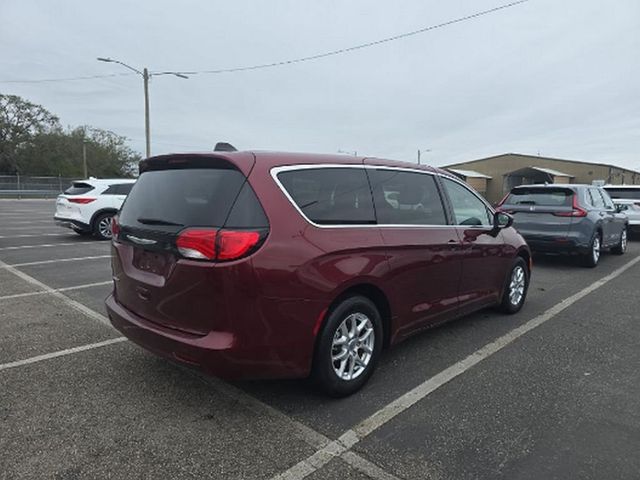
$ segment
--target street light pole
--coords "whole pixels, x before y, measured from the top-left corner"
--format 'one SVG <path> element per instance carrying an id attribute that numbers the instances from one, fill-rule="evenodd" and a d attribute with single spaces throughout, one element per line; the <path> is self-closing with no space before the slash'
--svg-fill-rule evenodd
<path id="1" fill-rule="evenodd" d="M 421 154 L 422 152 L 419 148 L 417 151 L 417 155 L 418 165 L 422 164 L 421 163 Z M 431 152 L 431 149 L 425 149 L 424 152 L 425 153 Z"/>
<path id="2" fill-rule="evenodd" d="M 149 89 L 148 91 L 149 76 L 148 69 L 145 67 L 143 71 L 144 94 L 145 112 L 145 130 L 146 152 L 146 158 L 149 158 L 151 155 L 150 138 L 150 123 L 149 100 Z"/>
<path id="3" fill-rule="evenodd" d="M 149 158 L 151 154 L 150 127 L 149 91 L 149 81 L 152 76 L 171 75 L 188 80 L 189 77 L 179 72 L 165 71 L 167 72 L 156 72 L 150 73 L 146 67 L 141 71 L 122 62 L 114 59 L 102 57 L 98 57 L 96 60 L 109 63 L 117 63 L 134 72 L 142 76 L 143 80 L 144 94 L 145 118 L 145 136 L 146 158 Z"/>

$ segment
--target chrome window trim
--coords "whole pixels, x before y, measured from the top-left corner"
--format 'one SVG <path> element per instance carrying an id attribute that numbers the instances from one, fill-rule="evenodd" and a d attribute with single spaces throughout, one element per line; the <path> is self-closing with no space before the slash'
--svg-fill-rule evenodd
<path id="1" fill-rule="evenodd" d="M 325 225 L 316 223 L 309 219 L 299 207 L 278 178 L 278 174 L 282 172 L 291 171 L 313 169 L 338 168 L 375 169 L 379 169 L 403 171 L 415 173 L 422 173 L 435 177 L 436 173 L 423 170 L 404 167 L 398 167 L 378 165 L 354 164 L 301 164 L 299 165 L 292 165 L 280 166 L 271 168 L 270 173 L 273 179 L 281 191 L 296 210 L 309 224 L 315 227 L 324 229 L 343 228 L 413 228 L 426 229 L 451 228 L 457 226 L 452 224 L 436 225 L 394 224 L 356 224 L 334 225 Z"/>

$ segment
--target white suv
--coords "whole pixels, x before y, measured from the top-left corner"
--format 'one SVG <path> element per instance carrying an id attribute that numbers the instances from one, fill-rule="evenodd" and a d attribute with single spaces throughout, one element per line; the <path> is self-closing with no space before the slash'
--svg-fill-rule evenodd
<path id="1" fill-rule="evenodd" d="M 66 191 L 57 197 L 54 220 L 58 225 L 70 228 L 81 235 L 93 235 L 100 239 L 110 239 L 112 235 L 111 230 L 111 219 L 117 213 L 136 180 L 132 179 L 98 179 L 91 177 L 87 180 L 74 181 Z"/>

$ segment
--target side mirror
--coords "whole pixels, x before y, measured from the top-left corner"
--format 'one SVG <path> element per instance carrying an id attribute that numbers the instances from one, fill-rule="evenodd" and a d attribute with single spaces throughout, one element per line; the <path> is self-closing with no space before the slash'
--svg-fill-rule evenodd
<path id="1" fill-rule="evenodd" d="M 512 216 L 504 212 L 496 211 L 494 214 L 493 223 L 494 221 L 494 226 L 495 230 L 507 228 L 512 226 L 514 220 Z"/>

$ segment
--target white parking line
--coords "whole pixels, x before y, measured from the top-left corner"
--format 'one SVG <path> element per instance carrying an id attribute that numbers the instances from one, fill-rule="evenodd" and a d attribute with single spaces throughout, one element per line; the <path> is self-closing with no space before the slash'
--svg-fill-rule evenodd
<path id="1" fill-rule="evenodd" d="M 34 363 L 50 359 L 73 354 L 110 345 L 125 341 L 126 337 L 117 337 L 112 339 L 100 342 L 89 344 L 45 354 L 36 356 L 21 360 L 2 364 L 0 364 L 0 371 Z"/>
<path id="2" fill-rule="evenodd" d="M 0 300 L 20 298 L 33 296 L 50 294 L 54 292 L 61 292 L 70 291 L 89 288 L 99 286 L 111 285 L 114 283 L 111 281 L 104 281 L 102 282 L 98 282 L 54 289 L 48 290 L 42 290 L 31 292 L 27 292 L 23 293 L 0 296 Z"/>
<path id="3" fill-rule="evenodd" d="M 68 297 L 59 291 L 56 290 L 23 272 L 11 266 L 0 260 L 0 267 L 4 268 L 15 275 L 21 278 L 27 282 L 49 293 L 53 296 L 63 301 L 73 308 L 83 313 L 87 316 L 96 320 L 108 326 L 111 326 L 109 319 L 103 315 Z"/>
<path id="4" fill-rule="evenodd" d="M 49 236 L 66 236 L 64 237 L 70 236 L 73 232 L 69 231 L 68 233 L 43 233 L 29 234 L 7 235 L 0 235 L 0 239 L 26 238 L 34 237 Z"/>
<path id="5" fill-rule="evenodd" d="M 351 429 L 342 434 L 338 439 L 323 447 L 307 458 L 280 474 L 272 478 L 280 480 L 300 480 L 311 474 L 328 463 L 331 459 L 337 456 L 343 456 L 356 444 L 385 424 L 439 388 L 509 345 L 522 336 L 555 317 L 570 306 L 617 277 L 640 261 L 640 256 L 635 258 L 613 272 L 557 304 L 541 314 L 492 342 L 486 345 L 462 360 L 452 365 L 380 409 Z"/>
<path id="6" fill-rule="evenodd" d="M 95 256 L 77 257 L 57 259 L 38 261 L 29 262 L 23 263 L 12 264 L 9 266 L 16 267 L 20 267 L 49 264 L 64 262 L 80 261 L 89 260 L 110 258 L 111 255 L 99 255 Z"/>
<path id="7" fill-rule="evenodd" d="M 76 242 L 72 242 L 52 244 L 27 245 L 17 246 L 0 247 L 0 251 L 15 250 L 23 249 L 46 248 L 53 247 L 66 246 L 86 244 L 101 244 L 94 241 L 78 241 Z"/>

